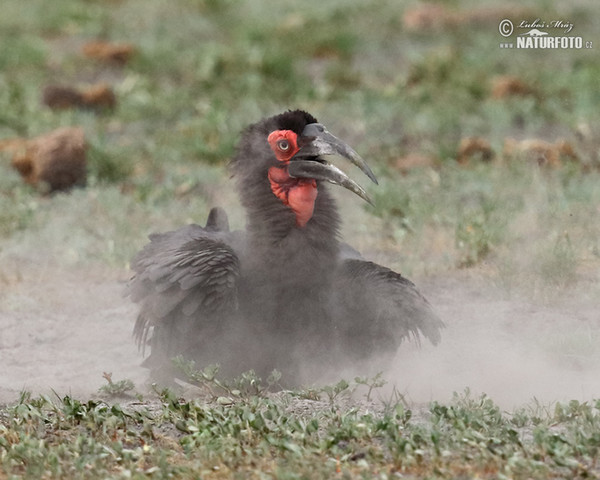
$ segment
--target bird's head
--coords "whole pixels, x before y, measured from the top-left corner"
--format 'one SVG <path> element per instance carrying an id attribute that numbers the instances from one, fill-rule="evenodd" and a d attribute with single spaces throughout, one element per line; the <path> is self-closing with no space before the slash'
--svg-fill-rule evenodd
<path id="1" fill-rule="evenodd" d="M 313 215 L 320 182 L 325 181 L 345 187 L 371 203 L 370 198 L 362 187 L 352 180 L 340 169 L 326 161 L 322 156 L 327 155 L 336 155 L 346 158 L 361 169 L 373 182 L 377 183 L 376 177 L 363 159 L 349 146 L 334 136 L 311 115 L 303 111 L 295 110 L 271 117 L 249 127 L 245 132 L 233 162 L 234 173 L 238 176 L 243 196 L 270 189 L 270 198 L 274 197 L 294 212 L 298 227 L 304 227 Z M 249 199 L 243 198 L 244 203 L 248 204 Z"/>

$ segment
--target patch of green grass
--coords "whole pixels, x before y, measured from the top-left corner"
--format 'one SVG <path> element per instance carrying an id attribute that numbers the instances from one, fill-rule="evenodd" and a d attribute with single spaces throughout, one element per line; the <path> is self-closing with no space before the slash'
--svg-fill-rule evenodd
<path id="1" fill-rule="evenodd" d="M 100 182 L 112 182 L 110 183 L 122 182 L 129 178 L 132 173 L 132 165 L 129 159 L 125 155 L 122 149 L 116 149 L 112 148 L 106 144 L 100 145 L 91 144 L 87 151 L 87 160 L 88 174 L 93 183 Z"/>
<path id="2" fill-rule="evenodd" d="M 107 20 L 109 14 L 108 10 L 95 2 L 82 2 L 74 0 L 58 0 L 53 4 L 54 8 L 50 11 L 46 9 L 47 4 L 42 0 L 32 0 L 25 9 L 16 2 L 8 2 L 5 6 L 5 13 L 0 21 L 0 25 L 4 28 L 4 32 L 36 31 L 43 35 L 53 35 L 75 33 L 82 30 L 88 30 L 99 31 L 100 26 Z"/>
<path id="3" fill-rule="evenodd" d="M 237 474 L 254 479 L 266 474 L 276 478 L 329 478 L 338 475 L 344 478 L 381 478 L 392 475 L 444 478 L 470 477 L 487 478 L 592 478 L 598 473 L 593 460 L 598 453 L 597 431 L 600 426 L 600 402 L 570 402 L 540 409 L 539 404 L 510 413 L 503 412 L 485 395 L 474 397 L 467 391 L 445 404 L 434 402 L 425 410 L 412 410 L 400 402 L 383 409 L 366 410 L 357 405 L 301 400 L 289 393 L 272 396 L 251 396 L 242 401 L 225 402 L 182 399 L 165 389 L 158 399 L 119 405 L 96 400 L 84 402 L 68 396 L 54 399 L 44 396 L 35 398 L 26 393 L 15 403 L 0 411 L 0 465 L 5 474 L 29 478 L 51 477 L 70 478 L 111 478 L 115 475 L 191 478 L 199 474 L 206 478 L 221 478 Z"/>
<path id="4" fill-rule="evenodd" d="M 25 40 L 13 37 L 4 43 L 4 47 L 0 53 L 0 70 L 5 71 L 8 69 L 17 69 L 25 67 L 32 69 L 36 67 L 38 68 L 42 66 L 45 59 L 45 50 L 42 40 L 30 37 Z"/>
<path id="5" fill-rule="evenodd" d="M 569 291 L 581 279 L 580 270 L 584 265 L 593 266 L 595 248 L 599 232 L 597 222 L 590 222 L 600 197 L 595 184 L 599 179 L 596 173 L 583 173 L 579 168 L 574 171 L 569 166 L 553 171 L 540 170 L 536 165 L 516 161 L 507 165 L 483 164 L 466 168 L 455 165 L 444 166 L 439 170 L 417 170 L 404 175 L 387 168 L 379 186 L 371 188 L 376 204 L 368 210 L 383 219 L 378 228 L 370 231 L 371 235 L 380 236 L 394 243 L 402 254 L 401 261 L 396 267 L 406 272 L 431 272 L 486 265 L 493 273 L 504 290 L 543 294 L 544 289 Z"/>
<path id="6" fill-rule="evenodd" d="M 22 186 L 17 186 L 4 192 L 0 197 L 0 238 L 8 238 L 15 232 L 24 230 L 31 226 L 39 206 L 39 202 L 32 197 L 28 187 Z M 17 183 L 16 175 L 12 178 Z"/>

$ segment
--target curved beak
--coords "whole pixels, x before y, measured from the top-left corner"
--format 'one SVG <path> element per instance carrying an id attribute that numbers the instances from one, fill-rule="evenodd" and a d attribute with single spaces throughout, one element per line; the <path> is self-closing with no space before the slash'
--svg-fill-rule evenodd
<path id="1" fill-rule="evenodd" d="M 341 186 L 355 193 L 372 205 L 374 205 L 372 200 L 363 188 L 351 179 L 341 170 L 334 165 L 328 163 L 318 159 L 312 160 L 291 160 L 288 166 L 288 173 L 291 177 L 298 178 L 307 178 L 325 181 Z"/>
<path id="2" fill-rule="evenodd" d="M 355 193 L 368 202 L 373 203 L 363 188 L 347 176 L 343 171 L 319 157 L 323 155 L 337 155 L 347 159 L 362 170 L 374 183 L 378 184 L 377 179 L 368 165 L 350 146 L 343 142 L 327 131 L 323 124 L 314 123 L 306 126 L 298 140 L 300 149 L 289 163 L 288 171 L 290 176 L 298 178 L 310 178 L 327 181 L 342 186 Z"/>

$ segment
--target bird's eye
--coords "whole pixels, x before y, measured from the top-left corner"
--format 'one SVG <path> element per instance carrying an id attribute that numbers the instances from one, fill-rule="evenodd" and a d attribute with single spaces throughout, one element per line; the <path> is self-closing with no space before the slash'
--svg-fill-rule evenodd
<path id="1" fill-rule="evenodd" d="M 277 142 L 277 146 L 279 150 L 284 152 L 288 150 L 289 150 L 290 146 L 289 142 L 286 140 L 281 140 Z"/>

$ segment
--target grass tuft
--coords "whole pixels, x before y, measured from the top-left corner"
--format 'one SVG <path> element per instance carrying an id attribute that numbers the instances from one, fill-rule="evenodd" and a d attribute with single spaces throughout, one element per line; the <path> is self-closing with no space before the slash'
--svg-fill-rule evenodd
<path id="1" fill-rule="evenodd" d="M 600 402 L 578 402 L 558 403 L 552 407 L 535 403 L 510 413 L 504 412 L 486 395 L 474 396 L 468 389 L 447 403 L 432 402 L 427 409 L 412 409 L 400 402 L 383 409 L 344 404 L 300 399 L 290 392 L 264 396 L 250 396 L 243 402 L 179 398 L 167 389 L 155 400 L 137 401 L 120 405 L 91 400 L 84 402 L 70 396 L 51 398 L 46 396 L 34 397 L 23 391 L 19 400 L 5 409 L 0 417 L 0 464 L 7 476 L 79 478 L 108 478 L 118 471 L 119 475 L 191 478 L 197 474 L 214 479 L 236 473 L 254 479 L 266 473 L 284 479 L 291 475 L 303 478 L 378 478 L 383 474 L 391 476 L 451 478 L 464 477 L 495 478 L 593 478 L 597 472 L 593 460 L 598 454 L 597 432 L 600 427 Z M 347 384 L 331 386 L 332 391 L 345 391 Z"/>

